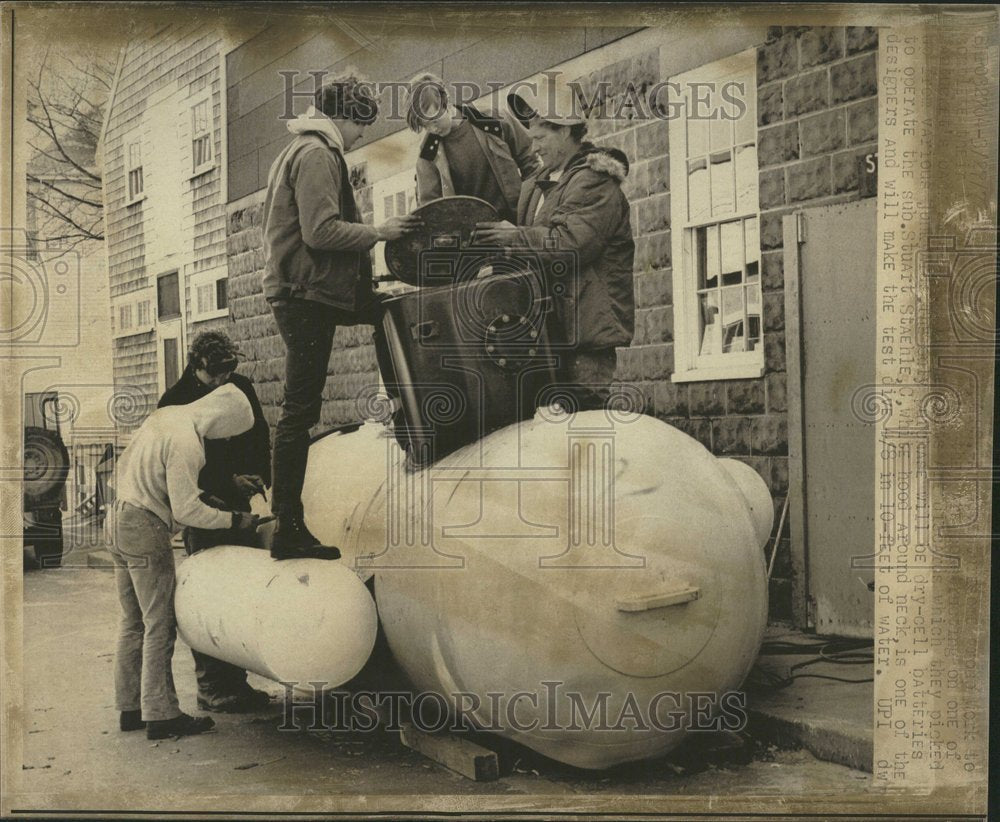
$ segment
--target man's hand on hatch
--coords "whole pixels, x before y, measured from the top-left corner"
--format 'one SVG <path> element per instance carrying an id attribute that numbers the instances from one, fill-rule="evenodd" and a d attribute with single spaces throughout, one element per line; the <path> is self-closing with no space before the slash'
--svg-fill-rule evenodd
<path id="1" fill-rule="evenodd" d="M 247 512 L 232 512 L 232 528 L 237 530 L 246 531 L 255 531 L 259 521 L 258 515 Z"/>
<path id="2" fill-rule="evenodd" d="M 422 222 L 419 217 L 412 215 L 404 215 L 402 216 L 392 217 L 375 227 L 379 241 L 395 240 L 418 229 L 422 226 Z"/>
<path id="3" fill-rule="evenodd" d="M 496 222 L 477 222 L 474 234 L 474 240 L 477 244 L 501 246 L 512 246 L 518 234 L 518 228 L 507 220 Z"/>

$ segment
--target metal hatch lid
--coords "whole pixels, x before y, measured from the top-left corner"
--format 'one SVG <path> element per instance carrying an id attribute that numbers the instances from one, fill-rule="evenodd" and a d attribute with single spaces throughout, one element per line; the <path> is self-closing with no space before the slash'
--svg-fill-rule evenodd
<path id="1" fill-rule="evenodd" d="M 498 222 L 501 216 L 489 202 L 470 196 L 453 196 L 433 200 L 415 209 L 411 214 L 420 218 L 423 224 L 417 231 L 395 240 L 386 241 L 383 257 L 389 270 L 400 281 L 413 285 L 423 285 L 421 273 L 421 255 L 427 252 L 438 252 L 451 268 L 457 280 L 462 269 L 462 262 L 474 256 L 485 261 L 497 254 L 498 249 L 474 247 L 471 240 L 477 222 Z M 442 285 L 443 275 L 435 275 L 436 284 Z"/>

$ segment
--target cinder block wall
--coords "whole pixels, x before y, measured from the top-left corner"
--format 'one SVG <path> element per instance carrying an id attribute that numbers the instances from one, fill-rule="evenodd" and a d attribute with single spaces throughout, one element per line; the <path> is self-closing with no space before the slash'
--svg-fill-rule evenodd
<path id="1" fill-rule="evenodd" d="M 784 294 L 782 218 L 800 208 L 859 199 L 858 158 L 877 150 L 877 29 L 868 27 L 773 28 L 758 54 L 758 139 L 766 372 L 763 382 L 764 414 L 752 419 L 749 462 L 771 480 L 771 489 L 776 498 L 776 519 L 788 488 Z M 791 617 L 792 570 L 787 539 L 781 541 L 771 582 L 771 615 L 782 619 Z"/>
<path id="2" fill-rule="evenodd" d="M 633 163 L 624 189 L 632 204 L 632 223 L 636 241 L 635 275 L 636 331 L 632 346 L 619 350 L 618 380 L 636 386 L 644 397 L 645 411 L 688 433 L 716 455 L 735 457 L 751 465 L 766 480 L 774 497 L 776 523 L 788 491 L 787 381 L 785 351 L 782 217 L 800 208 L 858 199 L 857 159 L 877 150 L 877 29 L 863 27 L 772 27 L 757 53 L 759 182 L 761 225 L 765 373 L 761 378 L 674 384 L 669 380 L 674 367 L 668 121 L 623 119 L 594 123 L 589 138 L 598 145 L 621 148 Z M 640 91 L 661 79 L 655 51 L 605 67 L 582 80 L 589 99 L 598 81 L 608 81 L 613 91 L 608 110 L 614 112 L 628 80 Z M 791 619 L 791 569 L 788 539 L 781 540 L 771 583 L 771 614 L 773 619 Z"/>
<path id="3" fill-rule="evenodd" d="M 757 54 L 758 113 L 765 373 L 761 378 L 675 384 L 669 380 L 674 367 L 668 120 L 628 118 L 592 122 L 587 138 L 598 145 L 622 149 L 632 166 L 624 189 L 631 203 L 635 250 L 636 333 L 632 346 L 619 350 L 617 379 L 640 389 L 647 412 L 690 434 L 717 455 L 735 457 L 750 464 L 767 482 L 775 499 L 776 522 L 788 489 L 787 402 L 781 221 L 784 215 L 804 206 L 850 201 L 859 197 L 856 158 L 877 149 L 876 29 L 867 28 L 772 28 Z M 278 420 L 284 349 L 260 291 L 263 268 L 260 224 L 263 190 L 229 204 L 230 301 L 235 335 L 249 360 L 243 370 L 255 379 L 269 422 Z M 378 380 L 369 326 L 337 330 L 319 429 L 359 419 L 357 394 Z M 614 112 L 629 80 L 639 92 L 662 79 L 656 50 L 607 66 L 580 79 L 589 99 L 598 80 L 611 83 L 607 110 Z M 771 619 L 791 618 L 791 570 L 787 540 L 782 540 L 771 584 Z M 364 166 L 351 170 L 358 201 L 368 222 L 372 215 L 371 190 Z"/>

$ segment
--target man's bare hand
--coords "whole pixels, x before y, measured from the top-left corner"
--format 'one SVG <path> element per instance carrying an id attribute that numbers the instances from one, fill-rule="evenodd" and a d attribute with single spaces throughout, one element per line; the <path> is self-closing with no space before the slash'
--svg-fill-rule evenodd
<path id="1" fill-rule="evenodd" d="M 236 487 L 241 494 L 248 499 L 258 493 L 263 493 L 265 486 L 263 479 L 258 475 L 233 475 L 233 481 Z"/>
<path id="2" fill-rule="evenodd" d="M 508 246 L 513 245 L 518 235 L 518 228 L 507 220 L 496 222 L 480 222 L 476 224 L 473 239 L 478 244 L 485 245 Z"/>
<path id="3" fill-rule="evenodd" d="M 237 530 L 246 531 L 255 531 L 259 521 L 258 515 L 247 512 L 232 512 L 232 527 Z"/>
<path id="4" fill-rule="evenodd" d="M 420 228 L 422 223 L 419 217 L 412 215 L 403 215 L 405 216 L 392 217 L 376 227 L 379 241 L 395 240 Z"/>

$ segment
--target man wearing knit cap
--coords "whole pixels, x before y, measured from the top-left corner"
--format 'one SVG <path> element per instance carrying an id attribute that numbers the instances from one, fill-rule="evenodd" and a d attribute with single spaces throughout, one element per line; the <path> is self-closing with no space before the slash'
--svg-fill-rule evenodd
<path id="1" fill-rule="evenodd" d="M 516 226 L 508 222 L 481 223 L 476 236 L 481 242 L 511 248 L 530 248 L 544 258 L 546 251 L 572 252 L 574 258 L 572 278 L 563 296 L 555 300 L 556 315 L 561 323 L 566 349 L 561 352 L 560 370 L 564 388 L 572 397 L 575 411 L 602 407 L 608 399 L 616 365 L 616 347 L 630 345 L 634 330 L 633 262 L 634 252 L 629 203 L 620 186 L 628 172 L 628 160 L 620 150 L 598 148 L 583 139 L 588 129 L 577 97 L 558 76 L 545 75 L 545 80 L 532 84 L 524 84 L 507 98 L 511 109 L 526 125 L 542 164 L 541 170 L 523 183 L 518 205 Z"/>
<path id="2" fill-rule="evenodd" d="M 204 440 L 205 463 L 199 474 L 198 483 L 203 501 L 222 510 L 250 512 L 252 496 L 264 493 L 271 480 L 269 428 L 251 379 L 234 371 L 238 364 L 238 350 L 234 342 L 222 331 L 203 331 L 191 341 L 188 364 L 180 379 L 161 396 L 158 407 L 190 404 L 226 384 L 236 385 L 245 395 L 253 410 L 254 424 L 249 431 L 230 438 Z M 200 709 L 233 713 L 256 710 L 267 706 L 271 698 L 266 692 L 250 686 L 244 669 L 192 649 L 198 686 L 198 705 Z M 190 526 L 183 529 L 185 550 L 190 554 L 221 544 L 258 545 L 256 532 L 196 528 Z"/>

